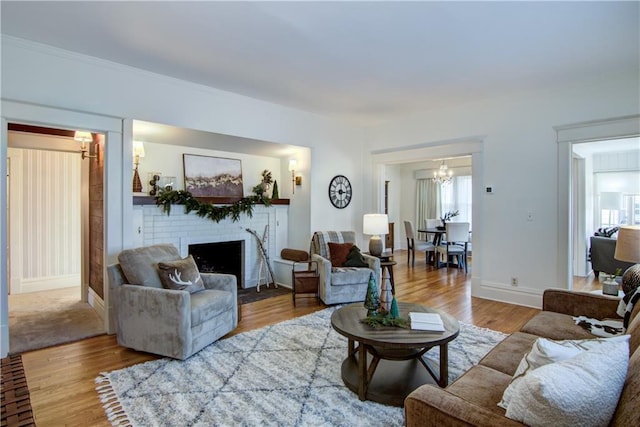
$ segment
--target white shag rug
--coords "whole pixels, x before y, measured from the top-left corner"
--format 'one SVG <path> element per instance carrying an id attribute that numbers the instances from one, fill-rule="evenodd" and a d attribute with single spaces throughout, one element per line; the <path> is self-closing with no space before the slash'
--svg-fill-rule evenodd
<path id="1" fill-rule="evenodd" d="M 333 330 L 330 323 L 331 314 L 338 307 L 332 307 L 315 313 L 230 337 L 216 342 L 185 361 L 161 359 L 102 374 L 96 380 L 97 388 L 109 419 L 114 426 L 336 426 L 404 426 L 404 409 L 368 401 L 360 401 L 356 394 L 347 389 L 341 378 L 341 365 L 347 354 L 347 339 Z M 460 322 L 460 335 L 449 344 L 449 379 L 450 383 L 474 364 L 507 335 Z M 437 365 L 439 358 L 438 347 L 426 352 L 425 357 Z"/>

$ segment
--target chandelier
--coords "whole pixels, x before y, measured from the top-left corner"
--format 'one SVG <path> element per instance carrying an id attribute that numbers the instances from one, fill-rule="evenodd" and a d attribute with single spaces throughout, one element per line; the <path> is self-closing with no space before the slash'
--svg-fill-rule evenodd
<path id="1" fill-rule="evenodd" d="M 443 159 L 442 163 L 437 171 L 434 171 L 433 181 L 441 185 L 447 184 L 451 181 L 452 175 L 452 171 L 448 169 L 447 165 L 445 164 Z"/>

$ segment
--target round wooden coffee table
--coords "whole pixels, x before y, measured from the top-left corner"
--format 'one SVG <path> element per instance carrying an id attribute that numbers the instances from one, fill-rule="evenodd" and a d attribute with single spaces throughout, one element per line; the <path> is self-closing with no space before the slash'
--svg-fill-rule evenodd
<path id="1" fill-rule="evenodd" d="M 448 343 L 459 335 L 459 323 L 455 318 L 441 311 L 416 304 L 399 302 L 400 317 L 408 319 L 408 312 L 440 313 L 446 331 L 438 333 L 394 327 L 384 327 L 374 328 L 361 322 L 367 312 L 362 303 L 351 304 L 336 310 L 331 317 L 332 327 L 339 333 L 348 338 L 348 349 L 347 358 L 343 361 L 341 371 L 343 381 L 348 388 L 358 394 L 359 400 L 370 400 L 389 405 L 402 406 L 407 395 L 421 385 L 434 382 L 444 388 L 448 383 Z M 440 350 L 439 368 L 435 369 L 422 357 L 427 351 L 437 346 Z"/>

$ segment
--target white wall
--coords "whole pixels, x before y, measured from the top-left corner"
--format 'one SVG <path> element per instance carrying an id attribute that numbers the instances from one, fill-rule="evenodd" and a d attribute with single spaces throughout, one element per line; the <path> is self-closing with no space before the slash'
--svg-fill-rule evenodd
<path id="1" fill-rule="evenodd" d="M 113 63 L 2 35 L 2 98 L 125 118 L 129 118 L 273 142 L 309 147 L 314 166 L 300 188 L 296 188 L 296 200 L 291 204 L 290 219 L 297 227 L 298 233 L 290 233 L 292 247 L 307 248 L 312 231 L 322 229 L 353 229 L 361 232 L 363 208 L 371 203 L 364 195 L 363 152 L 363 131 L 359 128 L 317 115 L 300 111 Z M 338 174 L 344 174 L 352 181 L 354 196 L 351 206 L 339 211 L 332 207 L 326 194 L 330 178 Z"/>
<path id="2" fill-rule="evenodd" d="M 271 157 L 257 156 L 240 153 L 233 153 L 222 151 L 156 143 L 145 141 L 145 157 L 140 160 L 139 171 L 143 187 L 143 192 L 148 192 L 149 188 L 148 177 L 149 172 L 160 172 L 164 177 L 172 176 L 176 178 L 174 189 L 179 190 L 184 189 L 183 154 L 190 154 L 237 159 L 241 161 L 243 180 L 244 196 L 253 195 L 252 188 L 262 181 L 261 172 L 266 169 L 272 172 L 273 179 L 278 181 L 279 188 L 284 185 L 290 189 L 290 183 L 288 179 L 283 182 L 281 175 L 281 159 Z"/>
<path id="3" fill-rule="evenodd" d="M 10 230 L 11 292 L 15 294 L 76 286 L 80 286 L 81 246 L 80 211 L 81 160 L 79 154 L 39 150 L 8 148 L 11 175 L 9 192 L 11 201 L 9 217 Z"/>
<path id="4" fill-rule="evenodd" d="M 2 36 L 2 98 L 125 118 L 131 118 L 280 143 L 309 147 L 311 167 L 291 206 L 290 220 L 300 232 L 290 236 L 294 247 L 306 248 L 311 231 L 323 229 L 352 229 L 361 233 L 362 214 L 380 209 L 378 174 L 371 166 L 375 152 L 443 141 L 480 141 L 483 149 L 475 154 L 481 161 L 477 168 L 474 156 L 474 185 L 493 185 L 497 194 L 484 197 L 479 219 L 474 215 L 474 246 L 481 245 L 482 258 L 474 256 L 473 294 L 536 305 L 543 289 L 551 286 L 566 287 L 566 283 L 556 283 L 559 255 L 556 247 L 558 228 L 558 156 L 555 131 L 552 126 L 640 113 L 638 95 L 640 87 L 637 74 L 610 76 L 591 85 L 550 89 L 546 91 L 497 98 L 473 104 L 430 111 L 364 129 L 324 117 L 225 92 L 41 45 Z M 346 210 L 332 208 L 327 196 L 328 182 L 336 174 L 343 174 L 350 178 L 355 196 Z M 507 285 L 511 276 L 518 276 L 520 284 L 516 289 Z M 476 230 L 480 227 L 487 238 L 478 243 Z M 533 214 L 534 221 L 526 222 L 528 212 Z M 124 146 L 122 151 L 130 154 L 130 147 Z M 476 170 L 480 175 L 480 182 L 476 182 Z M 366 242 L 360 233 L 361 245 Z"/>
<path id="5" fill-rule="evenodd" d="M 558 149 L 553 126 L 637 114 L 640 110 L 638 95 L 640 87 L 638 74 L 613 76 L 588 86 L 558 88 L 489 100 L 479 103 L 430 111 L 384 124 L 368 129 L 367 140 L 373 150 L 386 150 L 450 140 L 460 140 L 472 135 L 484 135 L 482 155 L 483 163 L 480 185 L 493 185 L 495 195 L 483 195 L 482 219 L 478 222 L 474 216 L 474 254 L 478 248 L 483 255 L 480 266 L 474 255 L 474 270 L 479 267 L 483 276 L 473 278 L 473 294 L 534 305 L 539 303 L 542 290 L 549 287 L 567 287 L 568 283 L 557 283 L 558 262 L 567 262 L 557 250 L 558 216 L 558 167 Z M 476 232 L 481 227 L 484 234 L 480 249 L 476 245 Z M 512 276 L 519 277 L 519 286 L 513 289 L 509 284 Z M 528 212 L 533 213 L 533 221 L 527 221 Z"/>

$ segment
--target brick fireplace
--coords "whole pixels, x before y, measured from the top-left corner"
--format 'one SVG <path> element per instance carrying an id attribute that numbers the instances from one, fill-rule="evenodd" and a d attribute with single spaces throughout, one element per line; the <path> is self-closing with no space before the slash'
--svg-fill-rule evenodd
<path id="1" fill-rule="evenodd" d="M 189 256 L 189 246 L 203 244 L 227 242 L 239 242 L 242 248 L 242 256 L 239 262 L 241 270 L 238 284 L 239 288 L 257 287 L 259 277 L 260 257 L 256 238 L 245 229 L 255 230 L 260 237 L 268 225 L 268 234 L 266 246 L 271 261 L 280 253 L 276 251 L 276 207 L 255 206 L 252 217 L 243 214 L 237 223 L 228 218 L 218 223 L 211 220 L 198 217 L 195 213 L 185 214 L 183 206 L 173 205 L 169 216 L 155 205 L 141 205 L 134 208 L 142 210 L 141 244 L 145 246 L 162 243 L 170 243 L 175 245 L 183 257 Z M 286 223 L 278 225 L 286 227 Z"/>

